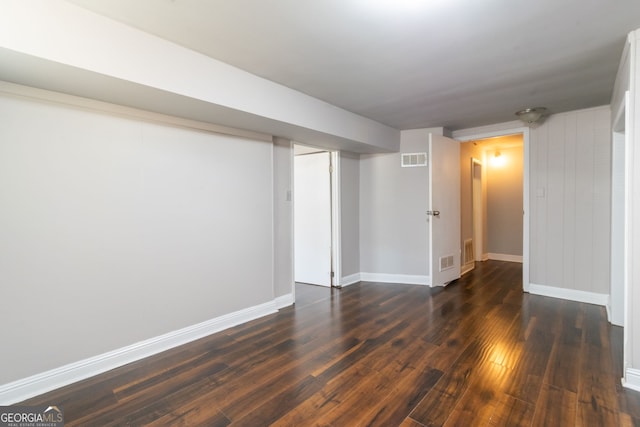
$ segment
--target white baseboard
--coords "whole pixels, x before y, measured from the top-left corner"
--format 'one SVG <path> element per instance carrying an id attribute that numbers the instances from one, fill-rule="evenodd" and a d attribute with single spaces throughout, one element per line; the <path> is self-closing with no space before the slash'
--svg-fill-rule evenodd
<path id="1" fill-rule="evenodd" d="M 351 285 L 357 283 L 361 281 L 360 273 L 356 273 L 346 276 L 342 277 L 340 280 L 340 286 L 343 287 Z"/>
<path id="2" fill-rule="evenodd" d="M 405 284 L 424 285 L 431 286 L 431 277 L 424 275 L 411 275 L 395 274 L 373 273 L 366 273 L 362 272 L 364 273 L 360 273 L 360 279 L 363 281 Z"/>
<path id="3" fill-rule="evenodd" d="M 63 366 L 6 384 L 0 385 L 0 405 L 10 405 L 47 392 L 82 380 L 124 365 L 153 355 L 252 320 L 277 312 L 276 300 L 231 313 L 197 324 L 105 353 Z"/>
<path id="4" fill-rule="evenodd" d="M 293 305 L 294 303 L 294 297 L 293 293 L 290 293 L 276 298 L 275 301 L 276 308 L 279 310 Z"/>
<path id="5" fill-rule="evenodd" d="M 555 287 L 530 283 L 529 286 L 529 293 L 537 295 L 546 296 L 562 299 L 598 305 L 607 306 L 609 302 L 609 295 L 571 289 Z"/>
<path id="6" fill-rule="evenodd" d="M 622 385 L 626 388 L 628 388 L 636 391 L 640 391 L 640 370 L 631 368 L 627 368 L 625 372 L 625 376 L 622 380 Z"/>
<path id="7" fill-rule="evenodd" d="M 487 259 L 512 262 L 523 263 L 523 256 L 519 255 L 502 254 L 494 253 L 488 253 L 487 255 Z"/>
<path id="8" fill-rule="evenodd" d="M 460 274 L 461 276 L 471 271 L 475 268 L 475 263 L 472 263 L 474 262 L 463 265 L 461 268 Z"/>

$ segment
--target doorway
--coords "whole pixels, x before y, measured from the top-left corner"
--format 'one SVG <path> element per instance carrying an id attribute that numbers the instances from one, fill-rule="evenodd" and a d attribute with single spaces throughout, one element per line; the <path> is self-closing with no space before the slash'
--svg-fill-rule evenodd
<path id="1" fill-rule="evenodd" d="M 294 143 L 294 282 L 329 287 L 338 286 L 336 279 L 339 275 L 339 234 L 338 153 Z"/>
<path id="2" fill-rule="evenodd" d="M 466 273 L 474 268 L 475 262 L 490 259 L 523 263 L 523 287 L 526 292 L 529 284 L 528 255 L 529 228 L 528 219 L 528 128 L 518 128 L 488 134 L 467 136 L 459 139 L 461 143 L 461 241 L 463 259 L 462 271 Z"/>

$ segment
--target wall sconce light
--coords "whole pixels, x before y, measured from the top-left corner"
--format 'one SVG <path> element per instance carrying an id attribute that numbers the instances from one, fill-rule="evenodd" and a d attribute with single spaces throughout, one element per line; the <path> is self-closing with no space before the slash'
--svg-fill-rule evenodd
<path id="1" fill-rule="evenodd" d="M 544 107 L 536 107 L 534 108 L 527 108 L 519 111 L 514 114 L 519 117 L 518 118 L 524 122 L 530 125 L 536 122 L 541 119 L 544 115 L 548 114 L 548 110 Z"/>
<path id="2" fill-rule="evenodd" d="M 502 155 L 502 154 L 499 149 L 496 149 L 491 158 L 490 156 L 490 164 L 495 167 L 501 167 L 505 165 L 506 161 L 506 157 Z"/>

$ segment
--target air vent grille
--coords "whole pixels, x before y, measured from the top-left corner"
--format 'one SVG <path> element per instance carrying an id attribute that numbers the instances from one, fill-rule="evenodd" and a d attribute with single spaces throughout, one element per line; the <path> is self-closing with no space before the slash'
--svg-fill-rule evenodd
<path id="1" fill-rule="evenodd" d="M 423 152 L 424 153 L 401 153 L 401 167 L 423 167 L 427 166 L 427 153 Z"/>
<path id="2" fill-rule="evenodd" d="M 449 269 L 453 268 L 454 264 L 454 257 L 453 255 L 450 255 L 446 256 L 440 257 L 440 271 L 448 270 Z"/>
<path id="3" fill-rule="evenodd" d="M 469 264 L 474 262 L 474 249 L 473 240 L 471 239 L 465 239 L 463 248 L 464 252 L 463 256 L 464 264 Z"/>

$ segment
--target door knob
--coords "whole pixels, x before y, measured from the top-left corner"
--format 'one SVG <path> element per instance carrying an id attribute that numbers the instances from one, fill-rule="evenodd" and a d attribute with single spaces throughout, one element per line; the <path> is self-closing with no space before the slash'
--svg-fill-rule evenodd
<path id="1" fill-rule="evenodd" d="M 428 215 L 434 216 L 438 216 L 440 215 L 440 211 L 436 210 L 430 211 L 432 210 L 430 210 L 425 213 Z"/>

